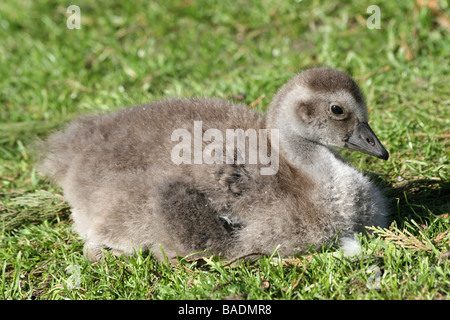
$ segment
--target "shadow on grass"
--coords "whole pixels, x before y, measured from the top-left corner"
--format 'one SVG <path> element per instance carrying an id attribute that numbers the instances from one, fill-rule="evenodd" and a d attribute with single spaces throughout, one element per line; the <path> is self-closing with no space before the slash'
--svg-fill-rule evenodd
<path id="1" fill-rule="evenodd" d="M 426 222 L 432 215 L 437 216 L 443 216 L 450 213 L 450 182 L 439 180 L 423 179 L 401 182 L 387 188 L 387 196 L 392 200 L 392 205 L 393 221 L 395 219 L 400 229 L 404 222 L 412 219 Z"/>

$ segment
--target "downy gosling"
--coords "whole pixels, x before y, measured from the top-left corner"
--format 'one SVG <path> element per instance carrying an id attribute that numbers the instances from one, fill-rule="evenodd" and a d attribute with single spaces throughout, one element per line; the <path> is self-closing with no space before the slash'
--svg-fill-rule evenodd
<path id="1" fill-rule="evenodd" d="M 281 256 L 300 254 L 311 248 L 318 249 L 337 238 L 344 252 L 353 252 L 359 247 L 355 235 L 365 232 L 365 226 L 388 226 L 388 202 L 377 186 L 339 157 L 336 148 L 356 150 L 386 160 L 388 153 L 370 127 L 365 100 L 356 83 L 345 73 L 329 68 L 315 68 L 300 72 L 277 92 L 270 105 L 267 116 L 257 113 L 243 105 L 218 99 L 200 98 L 179 99 L 175 98 L 125 109 L 111 114 L 85 117 L 71 123 L 63 130 L 52 134 L 40 147 L 45 152 L 38 168 L 60 186 L 72 210 L 74 228 L 85 241 L 84 254 L 90 262 L 101 260 L 105 249 L 117 255 L 130 255 L 139 250 L 150 253 L 158 260 L 194 254 L 215 254 L 231 258 L 257 252 L 271 255 L 276 249 Z"/>

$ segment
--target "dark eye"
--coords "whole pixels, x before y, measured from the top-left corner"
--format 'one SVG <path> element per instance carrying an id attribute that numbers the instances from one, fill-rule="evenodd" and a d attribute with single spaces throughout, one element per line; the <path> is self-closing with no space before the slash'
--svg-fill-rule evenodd
<path id="1" fill-rule="evenodd" d="M 342 108 L 340 106 L 336 105 L 332 105 L 331 108 L 332 113 L 336 114 L 337 115 L 342 115 L 344 112 Z"/>

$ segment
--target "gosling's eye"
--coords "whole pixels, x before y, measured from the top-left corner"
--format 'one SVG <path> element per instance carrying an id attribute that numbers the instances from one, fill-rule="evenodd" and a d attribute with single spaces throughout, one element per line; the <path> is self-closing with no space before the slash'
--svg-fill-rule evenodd
<path id="1" fill-rule="evenodd" d="M 335 115 L 340 115 L 344 114 L 344 112 L 342 108 L 340 106 L 336 105 L 332 105 L 331 108 L 332 113 L 337 114 Z"/>

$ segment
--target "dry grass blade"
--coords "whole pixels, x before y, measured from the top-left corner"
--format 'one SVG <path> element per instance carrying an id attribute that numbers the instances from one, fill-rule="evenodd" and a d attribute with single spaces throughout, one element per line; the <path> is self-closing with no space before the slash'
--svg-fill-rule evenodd
<path id="1" fill-rule="evenodd" d="M 395 227 L 389 229 L 385 229 L 378 227 L 366 227 L 371 230 L 385 240 L 390 241 L 396 245 L 403 247 L 401 248 L 409 249 L 415 251 L 435 251 L 436 249 L 431 242 L 426 237 L 420 230 L 419 232 L 422 239 L 420 239 L 407 230 L 402 231 Z M 436 243 L 446 237 L 446 235 L 441 234 L 432 241 Z"/>
<path id="2" fill-rule="evenodd" d="M 22 139 L 24 138 L 29 139 L 33 139 L 40 134 L 44 134 L 61 126 L 61 122 L 27 121 L 26 122 L 4 123 L 0 123 L 0 144 L 8 143 L 16 141 L 18 139 Z"/>
<path id="3" fill-rule="evenodd" d="M 402 247 L 402 248 L 406 248 L 418 250 L 423 250 L 424 247 L 421 241 L 408 232 L 408 236 L 400 230 L 396 228 L 389 229 L 385 229 L 378 227 L 366 227 L 370 230 L 379 235 L 383 239 L 391 242 Z M 408 237 L 409 234 L 411 238 Z"/>
<path id="4" fill-rule="evenodd" d="M 69 212 L 69 206 L 61 195 L 56 194 L 43 190 L 38 190 L 38 191 L 20 196 L 12 199 L 7 204 L 3 203 L 0 203 L 3 212 L 0 216 L 0 224 L 7 232 L 22 225 L 53 219 L 62 214 L 65 214 Z"/>
<path id="5" fill-rule="evenodd" d="M 261 100 L 265 98 L 265 95 L 263 94 L 254 101 L 247 106 L 248 108 L 252 108 L 258 104 Z"/>
<path id="6" fill-rule="evenodd" d="M 255 252 L 253 253 L 246 254 L 233 258 L 226 263 L 222 265 L 224 266 L 223 267 L 231 266 L 231 265 L 239 260 L 246 259 L 253 256 L 263 256 L 267 255 L 265 253 Z"/>
<path id="7" fill-rule="evenodd" d="M 436 243 L 442 242 L 445 238 L 448 238 L 445 242 L 449 244 L 450 244 L 450 230 L 446 230 L 448 231 L 441 232 L 441 233 L 437 235 L 433 241 Z"/>

